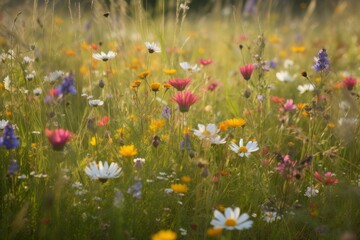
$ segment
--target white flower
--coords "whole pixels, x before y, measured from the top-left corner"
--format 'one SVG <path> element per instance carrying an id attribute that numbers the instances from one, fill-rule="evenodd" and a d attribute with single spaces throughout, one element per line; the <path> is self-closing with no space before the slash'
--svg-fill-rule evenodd
<path id="1" fill-rule="evenodd" d="M 281 219 L 281 218 L 278 214 L 277 216 L 277 212 L 273 211 L 268 211 L 264 212 L 264 220 L 269 223 L 270 223 L 277 220 Z"/>
<path id="2" fill-rule="evenodd" d="M 87 102 L 89 102 L 89 105 L 94 107 L 101 106 L 105 103 L 104 102 L 98 99 L 91 99 Z"/>
<path id="3" fill-rule="evenodd" d="M 200 71 L 200 68 L 196 65 L 198 64 L 192 65 L 191 65 L 187 62 L 181 62 L 180 64 L 181 68 L 183 68 L 186 72 L 193 73 Z"/>
<path id="4" fill-rule="evenodd" d="M 3 119 L 1 120 L 0 121 L 0 130 L 3 130 L 8 123 L 8 121 Z"/>
<path id="5" fill-rule="evenodd" d="M 214 214 L 215 219 L 214 219 L 209 223 L 215 227 L 216 228 L 231 230 L 238 229 L 236 230 L 248 229 L 252 227 L 253 221 L 249 220 L 249 216 L 246 212 L 240 215 L 240 208 L 235 208 L 234 210 L 231 208 L 226 208 L 225 210 L 225 214 L 223 214 L 219 211 L 215 209 Z"/>
<path id="6" fill-rule="evenodd" d="M 115 56 L 118 54 L 112 51 L 109 51 L 107 54 L 103 52 L 99 53 L 95 53 L 91 56 L 94 58 L 98 60 L 106 61 L 110 59 L 115 58 Z"/>
<path id="7" fill-rule="evenodd" d="M 56 81 L 56 79 L 57 79 L 65 74 L 64 72 L 60 70 L 56 70 L 56 71 L 50 73 L 49 76 L 45 76 L 44 79 L 47 83 L 48 82 L 52 83 Z"/>
<path id="8" fill-rule="evenodd" d="M 319 191 L 318 189 L 313 186 L 309 186 L 309 188 L 308 186 L 304 195 L 305 196 L 309 197 L 307 198 L 313 197 L 318 195 Z"/>
<path id="9" fill-rule="evenodd" d="M 26 56 L 23 58 L 23 62 L 21 63 L 26 64 L 28 64 L 35 61 L 34 60 L 34 59 L 29 58 L 31 57 Z"/>
<path id="10" fill-rule="evenodd" d="M 215 124 L 207 124 L 206 128 L 205 125 L 201 124 L 198 124 L 198 131 L 197 129 L 193 129 L 195 135 L 201 140 L 207 140 L 211 142 L 213 144 L 222 144 L 226 143 L 225 138 L 223 139 L 218 135 L 216 134 L 220 131 Z"/>
<path id="11" fill-rule="evenodd" d="M 183 228 L 180 228 L 179 230 L 181 235 L 184 236 L 188 235 L 187 234 L 187 230 Z"/>
<path id="12" fill-rule="evenodd" d="M 351 127 L 357 124 L 358 120 L 359 119 L 353 118 L 343 117 L 339 119 L 338 122 L 340 126 L 344 126 L 342 125 L 349 127 Z"/>
<path id="13" fill-rule="evenodd" d="M 6 76 L 3 81 L 4 82 L 4 86 L 6 90 L 11 91 L 11 86 L 10 88 L 11 81 L 9 77 L 10 76 Z"/>
<path id="14" fill-rule="evenodd" d="M 154 42 L 150 43 L 151 42 L 145 42 L 145 44 L 147 48 L 149 53 L 159 53 L 161 52 L 161 48 Z"/>
<path id="15" fill-rule="evenodd" d="M 254 152 L 259 150 L 259 148 L 256 141 L 255 142 L 251 141 L 249 141 L 246 145 L 245 147 L 243 144 L 243 139 L 240 139 L 239 144 L 239 145 L 236 144 L 232 142 L 230 144 L 229 149 L 236 153 L 241 157 L 245 157 L 243 156 L 249 157 L 250 153 Z"/>
<path id="16" fill-rule="evenodd" d="M 276 75 L 277 79 L 281 81 L 282 82 L 291 82 L 295 79 L 296 75 L 297 74 L 291 75 L 290 74 L 288 71 L 279 71 L 281 72 L 277 72 Z"/>
<path id="17" fill-rule="evenodd" d="M 315 88 L 314 85 L 310 84 L 303 84 L 305 85 L 300 85 L 296 88 L 300 91 L 300 94 L 302 94 L 308 91 L 314 91 Z"/>
<path id="18" fill-rule="evenodd" d="M 292 60 L 288 59 L 286 59 L 283 64 L 284 68 L 287 68 L 285 69 L 291 68 L 294 64 L 294 62 Z"/>
<path id="19" fill-rule="evenodd" d="M 185 4 L 187 3 L 183 4 L 185 3 L 181 3 L 179 7 L 181 8 L 179 9 L 183 9 L 183 11 L 187 10 L 190 8 Z"/>
<path id="20" fill-rule="evenodd" d="M 97 165 L 95 161 L 93 161 L 90 165 L 85 168 L 85 173 L 92 179 L 98 179 L 102 182 L 106 182 L 108 180 L 107 179 L 119 177 L 122 169 L 120 168 L 119 168 L 118 164 L 113 162 L 109 166 L 107 161 L 104 162 L 104 165 L 101 160 Z"/>
<path id="21" fill-rule="evenodd" d="M 33 91 L 34 95 L 38 95 L 37 96 L 41 94 L 42 93 L 42 89 L 40 88 L 35 88 Z"/>
<path id="22" fill-rule="evenodd" d="M 141 164 L 145 163 L 145 159 L 143 158 L 136 158 L 132 161 L 136 164 L 137 163 L 141 163 Z"/>

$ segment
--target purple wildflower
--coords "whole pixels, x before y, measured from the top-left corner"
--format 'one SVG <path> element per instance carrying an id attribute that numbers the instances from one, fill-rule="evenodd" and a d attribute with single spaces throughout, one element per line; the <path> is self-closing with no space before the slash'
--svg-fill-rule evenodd
<path id="1" fill-rule="evenodd" d="M 142 191 L 141 193 L 142 188 L 142 184 L 140 180 L 136 180 L 134 185 L 128 188 L 128 193 L 130 194 L 136 199 L 140 200 L 142 195 Z"/>
<path id="2" fill-rule="evenodd" d="M 165 106 L 162 111 L 162 116 L 165 118 L 170 119 L 171 113 L 171 111 L 169 107 L 167 106 Z"/>
<path id="3" fill-rule="evenodd" d="M 58 93 L 58 94 L 63 95 L 70 93 L 74 95 L 75 94 L 77 93 L 74 83 L 74 77 L 73 79 L 72 75 L 68 75 L 70 76 L 65 77 L 62 82 L 56 89 Z"/>
<path id="4" fill-rule="evenodd" d="M 329 66 L 329 62 L 331 62 L 327 59 L 328 55 L 326 51 L 326 49 L 321 49 L 318 54 L 318 55 L 319 56 L 314 58 L 315 62 L 315 65 L 311 68 L 318 72 L 320 72 L 327 69 Z"/>
<path id="5" fill-rule="evenodd" d="M 11 160 L 8 167 L 8 174 L 11 175 L 15 175 L 17 172 L 19 168 L 19 166 L 18 162 L 14 159 L 15 160 Z"/>
<path id="6" fill-rule="evenodd" d="M 14 129 L 11 124 L 8 123 L 4 128 L 3 137 L 0 137 L 0 146 L 5 146 L 7 150 L 13 149 L 19 147 L 19 141 L 16 135 L 15 134 Z"/>

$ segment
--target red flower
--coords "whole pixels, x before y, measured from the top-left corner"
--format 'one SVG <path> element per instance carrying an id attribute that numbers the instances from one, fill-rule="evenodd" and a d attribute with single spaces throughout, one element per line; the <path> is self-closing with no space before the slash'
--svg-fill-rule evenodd
<path id="1" fill-rule="evenodd" d="M 210 83 L 209 84 L 209 85 L 205 87 L 205 90 L 212 91 L 214 91 L 217 87 L 222 85 L 222 83 L 218 82 L 212 82 Z"/>
<path id="2" fill-rule="evenodd" d="M 54 150 L 59 151 L 63 150 L 65 145 L 70 139 L 72 137 L 72 133 L 70 131 L 62 129 L 55 129 L 53 130 L 45 129 L 45 133 L 49 141 L 52 145 Z"/>
<path id="3" fill-rule="evenodd" d="M 186 92 L 179 92 L 170 100 L 177 102 L 178 105 L 181 112 L 188 112 L 191 105 L 198 101 L 198 96 L 188 91 L 184 91 Z"/>
<path id="4" fill-rule="evenodd" d="M 276 96 L 271 96 L 271 100 L 275 103 L 278 103 L 283 104 L 285 100 L 285 98 L 281 98 Z"/>
<path id="5" fill-rule="evenodd" d="M 191 79 L 189 78 L 185 79 L 172 79 L 168 81 L 168 83 L 179 91 L 183 91 L 186 87 L 191 81 Z"/>
<path id="6" fill-rule="evenodd" d="M 199 59 L 198 62 L 202 65 L 204 66 L 209 65 L 214 62 L 210 59 Z"/>
<path id="7" fill-rule="evenodd" d="M 97 126 L 106 126 L 107 125 L 109 121 L 109 117 L 108 116 L 104 116 L 102 119 L 98 120 L 97 124 L 99 125 Z"/>
<path id="8" fill-rule="evenodd" d="M 249 80 L 251 77 L 252 73 L 255 68 L 256 67 L 252 64 L 247 64 L 247 65 L 240 67 L 240 71 L 245 80 Z"/>
<path id="9" fill-rule="evenodd" d="M 345 78 L 342 83 L 343 86 L 347 88 L 347 89 L 351 91 L 353 89 L 357 82 L 357 79 L 353 77 L 345 77 Z"/>
<path id="10" fill-rule="evenodd" d="M 315 171 L 314 176 L 316 180 L 326 185 L 330 185 L 338 183 L 338 179 L 334 177 L 333 177 L 331 172 L 326 172 L 323 177 L 319 172 Z"/>

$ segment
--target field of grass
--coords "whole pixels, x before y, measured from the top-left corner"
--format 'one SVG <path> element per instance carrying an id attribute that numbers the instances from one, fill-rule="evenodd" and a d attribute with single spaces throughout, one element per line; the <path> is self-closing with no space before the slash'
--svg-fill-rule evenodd
<path id="1" fill-rule="evenodd" d="M 152 8 L 135 1 L 113 1 L 109 9 L 95 0 L 87 9 L 75 1 L 56 5 L 50 1 L 40 5 L 36 0 L 32 4 L 2 9 L 0 23 L 0 239 L 150 239 L 154 240 L 209 239 L 327 239 L 355 240 L 360 237 L 360 94 L 357 80 L 360 76 L 360 22 L 353 1 L 341 1 L 332 9 L 319 10 L 314 4 L 303 5 L 296 16 L 272 7 L 277 1 L 258 4 L 256 12 L 242 10 L 242 5 L 214 7 L 211 11 L 192 12 L 192 5 L 182 1 L 160 1 Z"/>

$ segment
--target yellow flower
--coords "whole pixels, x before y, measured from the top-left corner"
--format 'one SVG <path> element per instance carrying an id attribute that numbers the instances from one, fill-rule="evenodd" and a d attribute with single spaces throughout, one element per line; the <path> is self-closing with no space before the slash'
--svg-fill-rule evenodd
<path id="1" fill-rule="evenodd" d="M 185 183 L 189 183 L 191 180 L 190 176 L 183 176 L 182 178 L 181 176 L 181 181 Z"/>
<path id="2" fill-rule="evenodd" d="M 0 82 L 0 89 L 4 89 L 4 84 Z"/>
<path id="3" fill-rule="evenodd" d="M 91 144 L 89 145 L 96 146 L 98 143 L 96 137 L 92 137 L 89 143 Z M 99 140 L 98 138 L 99 142 L 102 142 L 103 139 L 99 138 Z"/>
<path id="4" fill-rule="evenodd" d="M 32 148 L 36 148 L 37 147 L 37 143 L 32 143 L 31 146 Z"/>
<path id="5" fill-rule="evenodd" d="M 167 83 L 164 83 L 163 86 L 164 88 L 169 89 L 171 88 L 171 84 Z"/>
<path id="6" fill-rule="evenodd" d="M 307 106 L 307 104 L 305 103 L 298 103 L 297 106 L 297 108 L 301 110 Z"/>
<path id="7" fill-rule="evenodd" d="M 304 53 L 306 49 L 305 48 L 304 46 L 293 46 L 291 49 L 292 52 L 297 53 Z"/>
<path id="8" fill-rule="evenodd" d="M 134 89 L 138 88 L 141 84 L 142 81 L 140 80 L 134 80 L 132 84 L 129 86 Z"/>
<path id="9" fill-rule="evenodd" d="M 56 25 L 59 25 L 63 24 L 64 20 L 63 19 L 59 17 L 55 17 L 54 21 Z"/>
<path id="10" fill-rule="evenodd" d="M 226 131 L 228 127 L 227 123 L 226 122 L 225 120 L 224 122 L 220 122 L 218 128 L 219 126 L 220 131 Z"/>
<path id="11" fill-rule="evenodd" d="M 80 72 L 82 75 L 86 75 L 90 73 L 90 71 L 88 67 L 84 65 L 83 64 L 80 68 Z"/>
<path id="12" fill-rule="evenodd" d="M 177 234 L 171 230 L 161 230 L 156 233 L 157 234 L 152 235 L 152 236 L 151 240 L 176 240 L 177 236 Z"/>
<path id="13" fill-rule="evenodd" d="M 209 228 L 207 231 L 207 235 L 211 237 L 217 236 L 221 235 L 223 230 L 220 228 Z"/>
<path id="14" fill-rule="evenodd" d="M 88 46 L 87 41 L 86 43 L 85 41 L 81 43 L 81 48 L 85 50 L 88 50 L 89 48 L 89 44 Z"/>
<path id="15" fill-rule="evenodd" d="M 189 190 L 188 189 L 187 185 L 183 184 L 172 184 L 171 187 L 172 190 L 177 193 L 185 193 Z"/>
<path id="16" fill-rule="evenodd" d="M 227 125 L 234 128 L 238 127 L 242 127 L 245 126 L 246 122 L 244 119 L 240 118 L 232 118 L 234 119 L 230 119 L 225 121 L 226 125 Z"/>
<path id="17" fill-rule="evenodd" d="M 328 123 L 327 126 L 329 128 L 335 128 L 336 125 L 333 123 Z"/>
<path id="18" fill-rule="evenodd" d="M 282 41 L 282 39 L 276 36 L 272 36 L 269 38 L 269 42 L 270 42 L 275 44 L 283 42 Z"/>
<path id="19" fill-rule="evenodd" d="M 134 145 L 125 145 L 120 147 L 119 154 L 123 156 L 128 157 L 134 156 L 138 154 L 138 152 Z"/>
<path id="20" fill-rule="evenodd" d="M 203 54 L 205 51 L 205 49 L 200 47 L 198 50 L 198 52 L 199 54 Z"/>
<path id="21" fill-rule="evenodd" d="M 157 131 L 164 126 L 165 122 L 164 120 L 160 120 L 152 119 L 151 122 L 150 126 L 149 124 L 149 129 L 153 132 L 155 133 Z"/>
<path id="22" fill-rule="evenodd" d="M 144 79 L 152 73 L 149 71 L 145 71 L 140 73 L 139 72 L 138 76 L 140 79 Z"/>
<path id="23" fill-rule="evenodd" d="M 77 53 L 73 50 L 69 49 L 65 50 L 64 51 L 65 55 L 70 56 L 75 56 L 76 54 Z"/>
<path id="24" fill-rule="evenodd" d="M 174 75 L 177 71 L 174 69 L 164 69 L 163 72 L 167 75 Z"/>
<path id="25" fill-rule="evenodd" d="M 156 82 L 155 83 L 151 83 L 151 87 L 152 91 L 156 92 L 160 90 L 159 89 L 161 85 L 160 83 Z"/>

